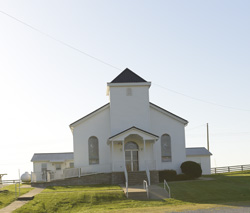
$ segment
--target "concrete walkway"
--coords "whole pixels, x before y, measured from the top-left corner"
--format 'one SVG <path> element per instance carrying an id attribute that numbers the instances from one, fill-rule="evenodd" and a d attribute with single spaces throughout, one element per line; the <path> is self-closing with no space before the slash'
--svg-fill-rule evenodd
<path id="1" fill-rule="evenodd" d="M 152 185 L 150 186 L 149 187 L 149 198 L 152 199 L 161 200 L 170 198 L 169 197 L 169 196 L 168 192 L 161 187 L 157 185 Z"/>
<path id="2" fill-rule="evenodd" d="M 34 189 L 18 198 L 22 200 L 17 200 L 13 202 L 7 206 L 2 209 L 0 209 L 0 213 L 10 213 L 15 210 L 19 208 L 34 198 L 34 196 L 38 194 L 43 191 L 44 188 L 34 188 Z"/>
<path id="3" fill-rule="evenodd" d="M 129 186 L 128 189 L 128 197 L 129 199 L 140 200 L 144 200 L 151 199 L 160 200 L 169 198 L 169 196 L 167 192 L 161 187 L 157 185 L 152 185 L 148 187 L 149 191 L 149 198 L 147 197 L 147 193 L 145 189 L 144 190 L 143 185 L 135 185 L 133 186 Z M 126 194 L 126 187 L 123 185 L 121 186 L 125 194 Z"/>
<path id="4" fill-rule="evenodd" d="M 147 197 L 147 193 L 145 189 L 144 189 L 142 185 L 132 185 L 134 186 L 129 186 L 128 189 L 128 197 L 129 199 L 138 200 L 145 200 L 149 199 Z M 122 188 L 125 194 L 126 194 L 126 187 L 123 185 L 121 185 Z"/>

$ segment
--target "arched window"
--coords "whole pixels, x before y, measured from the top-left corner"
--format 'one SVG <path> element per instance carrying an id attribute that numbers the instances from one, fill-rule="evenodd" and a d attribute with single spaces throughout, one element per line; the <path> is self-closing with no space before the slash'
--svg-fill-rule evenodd
<path id="1" fill-rule="evenodd" d="M 138 150 L 139 149 L 138 145 L 134 142 L 127 142 L 125 145 L 125 150 Z"/>
<path id="2" fill-rule="evenodd" d="M 95 164 L 99 164 L 99 146 L 97 137 L 93 136 L 89 138 L 88 143 L 89 159 L 89 164 L 91 165 Z"/>
<path id="3" fill-rule="evenodd" d="M 172 161 L 171 146 L 171 139 L 169 135 L 167 134 L 163 134 L 161 137 L 161 152 L 162 162 L 170 162 Z"/>

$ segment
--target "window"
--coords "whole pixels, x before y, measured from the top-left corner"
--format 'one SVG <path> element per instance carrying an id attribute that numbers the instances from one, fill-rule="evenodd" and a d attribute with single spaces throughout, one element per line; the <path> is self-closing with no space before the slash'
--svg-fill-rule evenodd
<path id="1" fill-rule="evenodd" d="M 56 163 L 55 166 L 56 166 L 56 170 L 61 170 L 61 164 Z"/>
<path id="2" fill-rule="evenodd" d="M 42 163 L 41 166 L 41 172 L 45 172 L 47 169 L 47 163 Z"/>
<path id="3" fill-rule="evenodd" d="M 126 91 L 126 95 L 128 96 L 132 96 L 132 88 L 127 88 Z"/>
<path id="4" fill-rule="evenodd" d="M 138 145 L 134 142 L 127 142 L 125 145 L 125 150 L 138 150 L 139 149 Z"/>
<path id="5" fill-rule="evenodd" d="M 167 134 L 163 134 L 161 137 L 161 150 L 162 162 L 170 162 L 172 161 L 171 146 L 171 139 L 169 135 Z"/>
<path id="6" fill-rule="evenodd" d="M 89 159 L 89 164 L 91 165 L 95 164 L 99 164 L 99 150 L 98 141 L 97 137 L 93 136 L 89 138 L 88 143 Z"/>
<path id="7" fill-rule="evenodd" d="M 72 161 L 70 164 L 70 168 L 74 168 L 74 163 Z"/>

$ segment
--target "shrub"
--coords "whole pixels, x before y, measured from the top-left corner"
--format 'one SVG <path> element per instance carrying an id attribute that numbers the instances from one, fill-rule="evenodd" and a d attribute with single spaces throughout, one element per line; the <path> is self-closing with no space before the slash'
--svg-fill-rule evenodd
<path id="1" fill-rule="evenodd" d="M 162 170 L 164 171 L 159 171 L 159 181 L 162 182 L 163 182 L 165 178 L 166 181 L 174 181 L 176 178 L 177 174 L 175 170 Z"/>
<path id="2" fill-rule="evenodd" d="M 192 178 L 197 178 L 201 176 L 202 172 L 201 166 L 197 163 L 192 161 L 186 161 L 181 164 L 181 169 L 183 173 L 191 177 Z"/>

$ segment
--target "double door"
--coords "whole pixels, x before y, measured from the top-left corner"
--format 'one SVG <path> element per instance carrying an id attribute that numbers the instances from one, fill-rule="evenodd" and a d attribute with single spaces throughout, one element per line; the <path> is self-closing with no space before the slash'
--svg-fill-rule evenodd
<path id="1" fill-rule="evenodd" d="M 125 154 L 126 168 L 128 172 L 139 171 L 138 158 L 138 150 L 125 150 Z"/>

